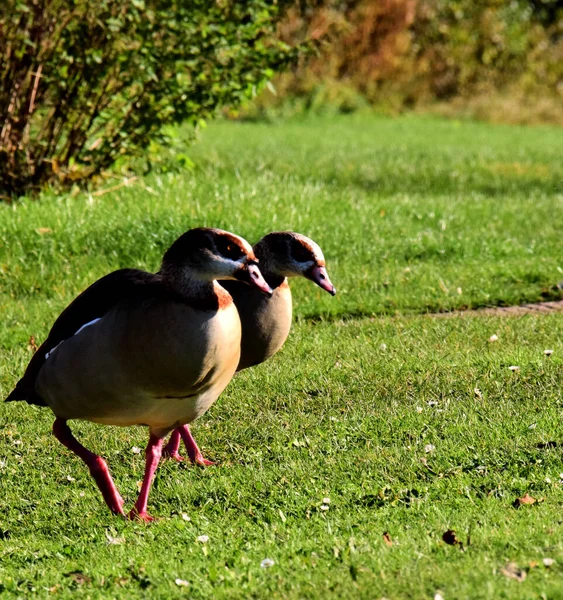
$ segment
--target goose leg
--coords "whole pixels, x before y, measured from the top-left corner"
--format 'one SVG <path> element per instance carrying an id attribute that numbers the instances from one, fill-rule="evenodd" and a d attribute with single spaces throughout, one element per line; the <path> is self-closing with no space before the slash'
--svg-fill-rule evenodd
<path id="1" fill-rule="evenodd" d="M 179 449 L 181 438 L 179 428 L 174 429 L 169 440 L 163 450 L 163 457 L 173 459 L 179 461 L 183 461 L 184 459 L 179 453 Z"/>
<path id="2" fill-rule="evenodd" d="M 62 444 L 81 458 L 88 467 L 90 472 L 102 494 L 107 505 L 114 514 L 119 514 L 124 515 L 123 507 L 124 501 L 120 495 L 111 477 L 106 463 L 104 459 L 84 447 L 73 435 L 65 419 L 57 417 L 53 425 L 53 434 Z"/>
<path id="3" fill-rule="evenodd" d="M 185 445 L 191 462 L 201 466 L 213 466 L 215 463 L 204 458 L 195 440 L 192 435 L 188 425 L 183 425 L 174 431 L 178 431 Z"/>
<path id="4" fill-rule="evenodd" d="M 128 515 L 128 519 L 134 519 L 149 522 L 155 520 L 147 512 L 148 497 L 153 478 L 162 454 L 162 450 L 163 438 L 151 433 L 146 450 L 146 461 L 145 472 L 139 496 L 133 508 Z"/>
<path id="5" fill-rule="evenodd" d="M 213 466 L 215 463 L 204 458 L 195 440 L 192 435 L 188 425 L 184 425 L 175 429 L 172 434 L 169 441 L 163 451 L 163 456 L 174 459 L 178 461 L 183 461 L 184 459 L 179 453 L 179 448 L 181 439 L 183 440 L 191 462 L 200 466 Z"/>

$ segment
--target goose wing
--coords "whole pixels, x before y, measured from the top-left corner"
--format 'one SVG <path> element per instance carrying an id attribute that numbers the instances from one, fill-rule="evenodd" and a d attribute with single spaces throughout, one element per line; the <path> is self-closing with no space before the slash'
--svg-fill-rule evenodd
<path id="1" fill-rule="evenodd" d="M 79 295 L 59 316 L 52 327 L 47 338 L 35 353 L 27 367 L 24 374 L 5 401 L 13 401 L 24 400 L 31 404 L 46 406 L 45 401 L 35 392 L 35 385 L 37 376 L 49 354 L 56 346 L 76 333 L 84 326 L 92 321 L 103 317 L 106 313 L 119 304 L 158 295 L 166 292 L 158 274 L 154 274 L 134 269 L 121 269 L 108 274 L 95 282 Z"/>

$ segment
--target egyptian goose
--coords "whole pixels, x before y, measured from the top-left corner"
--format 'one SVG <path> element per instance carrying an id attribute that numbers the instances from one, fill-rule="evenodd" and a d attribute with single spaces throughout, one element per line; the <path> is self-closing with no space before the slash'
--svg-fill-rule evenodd
<path id="1" fill-rule="evenodd" d="M 242 238 L 222 230 L 200 228 L 188 231 L 175 241 L 164 255 L 160 271 L 155 274 L 133 269 L 124 269 L 108 274 L 89 287 L 66 308 L 56 321 L 47 338 L 30 362 L 24 375 L 7 399 L 49 406 L 56 416 L 52 431 L 57 439 L 87 464 L 111 512 L 124 515 L 124 502 L 114 484 L 104 460 L 84 447 L 73 435 L 67 423 L 71 419 L 81 419 L 108 425 L 147 425 L 150 431 L 144 479 L 138 499 L 128 516 L 145 521 L 153 520 L 147 513 L 148 494 L 161 454 L 163 439 L 170 431 L 199 417 L 212 405 L 234 375 L 240 358 L 241 324 L 231 296 L 216 282 L 217 278 L 232 278 L 252 284 L 263 293 L 273 294 L 261 274 L 252 247 Z"/>
<path id="2" fill-rule="evenodd" d="M 262 363 L 279 351 L 287 339 L 290 330 L 292 318 L 292 297 L 287 278 L 301 276 L 307 278 L 334 296 L 336 291 L 329 278 L 323 253 L 319 246 L 310 238 L 294 232 L 272 232 L 260 240 L 254 247 L 254 251 L 260 262 L 260 269 L 266 281 L 274 291 L 273 295 L 268 297 L 247 286 L 241 285 L 235 281 L 220 281 L 221 285 L 231 294 L 240 315 L 242 328 L 241 356 L 237 371 Z M 175 430 L 164 450 L 165 456 L 180 460 L 184 460 L 179 453 L 180 437 L 184 441 L 190 460 L 204 467 L 214 463 L 204 459 L 187 425 Z"/>

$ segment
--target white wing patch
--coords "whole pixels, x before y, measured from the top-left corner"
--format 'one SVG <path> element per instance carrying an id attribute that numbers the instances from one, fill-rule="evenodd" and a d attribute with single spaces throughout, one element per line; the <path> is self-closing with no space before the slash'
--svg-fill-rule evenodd
<path id="1" fill-rule="evenodd" d="M 82 331 L 82 330 L 91 325 L 101 320 L 101 318 L 97 318 L 83 325 L 76 331 L 74 335 L 76 335 Z"/>
<path id="2" fill-rule="evenodd" d="M 76 335 L 86 328 L 101 320 L 101 318 L 97 318 L 83 325 L 72 335 Z M 45 359 L 47 360 L 52 353 L 66 340 L 62 340 L 62 341 L 50 350 L 45 354 Z"/>

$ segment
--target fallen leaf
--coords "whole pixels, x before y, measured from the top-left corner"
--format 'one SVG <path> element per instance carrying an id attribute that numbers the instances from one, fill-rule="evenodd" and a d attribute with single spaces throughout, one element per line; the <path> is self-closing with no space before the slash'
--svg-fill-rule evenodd
<path id="1" fill-rule="evenodd" d="M 385 544 L 389 547 L 393 546 L 393 542 L 389 533 L 388 532 L 384 532 L 383 535 L 383 540 Z"/>
<path id="2" fill-rule="evenodd" d="M 513 503 L 513 505 L 516 509 L 522 505 L 531 505 L 536 503 L 537 502 L 536 498 L 531 497 L 527 492 L 523 497 L 515 499 Z"/>
<path id="3" fill-rule="evenodd" d="M 514 579 L 519 582 L 523 582 L 526 578 L 527 574 L 525 570 L 520 568 L 516 563 L 510 562 L 504 567 L 499 571 L 506 577 L 509 578 Z"/>
<path id="4" fill-rule="evenodd" d="M 37 233 L 38 233 L 41 235 L 43 235 L 47 233 L 51 233 L 52 231 L 52 229 L 47 227 L 41 227 L 36 229 Z"/>
<path id="5" fill-rule="evenodd" d="M 106 537 L 109 545 L 120 545 L 124 543 L 126 538 L 122 537 L 115 537 L 111 536 L 108 532 L 105 532 Z"/>
<path id="6" fill-rule="evenodd" d="M 463 549 L 463 545 L 462 541 L 458 538 L 454 530 L 450 529 L 445 532 L 442 536 L 442 539 L 446 544 L 456 546 L 460 546 L 461 549 Z"/>
<path id="7" fill-rule="evenodd" d="M 33 335 L 29 337 L 29 345 L 33 352 L 35 353 L 38 349 L 39 346 L 37 344 L 35 339 Z"/>
<path id="8" fill-rule="evenodd" d="M 80 571 L 76 571 L 74 572 L 66 573 L 65 576 L 71 578 L 76 584 L 81 585 L 85 584 L 86 583 L 91 583 L 92 579 L 91 578 Z"/>

